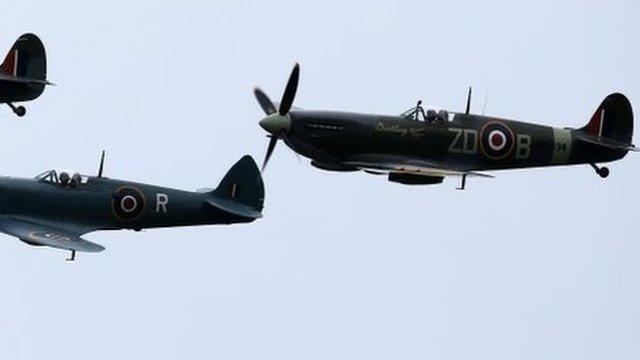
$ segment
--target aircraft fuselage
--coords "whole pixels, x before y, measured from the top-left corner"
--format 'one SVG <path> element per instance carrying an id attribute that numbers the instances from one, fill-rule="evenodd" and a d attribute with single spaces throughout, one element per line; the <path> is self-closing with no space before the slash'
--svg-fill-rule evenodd
<path id="1" fill-rule="evenodd" d="M 450 121 L 437 124 L 394 116 L 316 111 L 290 111 L 291 122 L 284 140 L 290 148 L 328 168 L 333 165 L 340 171 L 340 164 L 355 156 L 361 159 L 369 156 L 371 162 L 375 162 L 377 156 L 383 155 L 422 159 L 443 164 L 451 164 L 475 171 L 602 162 L 612 161 L 624 157 L 626 150 L 604 150 L 595 145 L 578 141 L 575 129 L 559 128 L 477 115 L 455 114 Z"/>
<path id="2" fill-rule="evenodd" d="M 0 179 L 0 215 L 37 219 L 41 223 L 53 223 L 58 228 L 72 227 L 73 229 L 100 230 L 133 229 L 194 225 L 248 222 L 254 220 L 233 215 L 210 206 L 206 202 L 212 197 L 211 193 L 199 193 L 106 178 L 90 177 L 86 183 L 71 185 L 27 179 L 4 177 Z"/>

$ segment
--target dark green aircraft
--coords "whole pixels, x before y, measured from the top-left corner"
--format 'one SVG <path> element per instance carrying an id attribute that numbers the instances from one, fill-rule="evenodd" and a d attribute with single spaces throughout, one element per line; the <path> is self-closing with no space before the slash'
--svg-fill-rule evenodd
<path id="1" fill-rule="evenodd" d="M 46 56 L 44 47 L 41 41 L 36 35 L 27 33 L 19 37 L 10 50 L 0 67 L 0 103 L 6 103 L 13 111 L 17 115 L 21 117 L 26 114 L 26 109 L 22 106 L 15 106 L 13 102 L 29 101 L 38 98 L 43 92 L 46 85 L 53 85 L 46 80 Z"/>
<path id="2" fill-rule="evenodd" d="M 262 216 L 264 189 L 259 169 L 250 155 L 244 156 L 230 169 L 217 188 L 191 192 L 107 178 L 103 176 L 104 156 L 103 152 L 97 177 L 49 170 L 32 179 L 22 179 L 0 176 L 0 231 L 18 238 L 29 245 L 46 246 L 72 251 L 70 260 L 74 260 L 76 251 L 91 252 L 101 252 L 105 247 L 80 238 L 82 234 L 98 230 L 141 229 L 150 228 L 213 224 L 226 224 L 251 222 Z"/>
<path id="3" fill-rule="evenodd" d="M 590 164 L 603 179 L 609 175 L 609 169 L 595 164 L 621 159 L 629 151 L 638 151 L 631 143 L 633 130 L 633 116 L 630 102 L 624 95 L 617 93 L 607 96 L 598 108 L 586 126 L 579 128 L 558 128 L 486 116 L 470 114 L 471 88 L 468 93 L 466 112 L 460 113 L 422 109 L 421 103 L 398 116 L 322 111 L 309 111 L 292 108 L 299 80 L 299 65 L 295 65 L 278 108 L 258 87 L 253 92 L 267 116 L 260 121 L 261 127 L 271 134 L 263 166 L 263 170 L 272 154 L 278 140 L 282 140 L 294 151 L 311 159 L 312 166 L 329 171 L 354 171 L 363 170 L 370 173 L 387 175 L 389 181 L 405 184 L 437 184 L 442 182 L 445 176 L 461 175 L 463 190 L 467 176 L 492 177 L 480 171 L 577 164 Z"/>

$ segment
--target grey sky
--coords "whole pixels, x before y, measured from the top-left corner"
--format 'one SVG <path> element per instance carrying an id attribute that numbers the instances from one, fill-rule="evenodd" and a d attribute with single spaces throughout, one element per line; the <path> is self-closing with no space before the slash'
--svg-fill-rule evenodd
<path id="1" fill-rule="evenodd" d="M 496 179 L 471 179 L 466 192 L 455 192 L 456 178 L 434 187 L 404 187 L 374 176 L 320 172 L 281 145 L 276 150 L 265 176 L 267 195 L 264 219 L 249 225 L 93 233 L 85 237 L 108 247 L 101 255 L 81 255 L 75 264 L 65 263 L 63 252 L 29 247 L 6 235 L 0 238 L 0 358 L 5 359 L 468 359 L 637 359 L 640 355 L 640 245 L 637 237 L 639 158 L 633 154 L 611 166 L 612 176 L 604 182 L 588 167 L 498 172 Z M 239 157 L 247 152 L 261 161 L 267 141 L 257 123 L 262 114 L 250 91 L 257 85 L 278 100 L 294 61 L 301 62 L 302 72 L 296 107 L 400 114 L 419 99 L 453 110 L 463 109 L 467 86 L 474 85 L 473 110 L 480 113 L 488 93 L 487 113 L 561 126 L 582 126 L 608 92 L 623 91 L 635 105 L 640 104 L 639 72 L 640 6 L 635 1 L 498 1 L 464 2 L 346 1 L 298 2 L 115 1 L 101 2 L 10 1 L 3 4 L 0 25 L 0 49 L 7 49 L 23 31 L 39 33 L 48 48 L 50 79 L 58 84 L 28 106 L 28 116 L 18 120 L 7 108 L 0 112 L 0 174 L 32 176 L 47 168 L 60 167 L 95 173 L 101 148 L 107 150 L 106 175 L 187 189 L 214 185 Z"/>

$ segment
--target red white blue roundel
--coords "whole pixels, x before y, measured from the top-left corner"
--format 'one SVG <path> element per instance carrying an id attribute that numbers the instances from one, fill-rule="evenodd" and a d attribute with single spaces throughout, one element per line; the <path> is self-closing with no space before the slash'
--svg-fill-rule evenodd
<path id="1" fill-rule="evenodd" d="M 58 233 L 46 231 L 36 231 L 28 234 L 29 238 L 30 238 L 37 241 L 41 240 L 68 241 L 71 241 L 71 238 L 65 235 Z"/>
<path id="2" fill-rule="evenodd" d="M 515 143 L 513 131 L 507 126 L 500 122 L 492 121 L 484 125 L 481 131 L 480 140 L 480 147 L 483 154 L 487 157 L 493 160 L 499 160 L 508 156 L 512 153 Z"/>
<path id="3" fill-rule="evenodd" d="M 112 209 L 117 218 L 124 220 L 132 220 L 141 215 L 145 207 L 145 199 L 142 193 L 138 189 L 131 187 L 123 187 L 116 191 L 113 196 L 112 203 Z"/>

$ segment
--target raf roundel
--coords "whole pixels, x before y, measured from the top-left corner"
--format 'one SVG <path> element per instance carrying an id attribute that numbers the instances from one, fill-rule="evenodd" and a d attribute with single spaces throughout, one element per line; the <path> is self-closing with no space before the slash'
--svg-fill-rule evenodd
<path id="1" fill-rule="evenodd" d="M 49 240 L 66 241 L 70 241 L 71 239 L 65 235 L 47 231 L 36 231 L 28 233 L 28 237 L 36 241 Z"/>
<path id="2" fill-rule="evenodd" d="M 510 155 L 513 151 L 515 143 L 513 131 L 503 123 L 495 121 L 491 121 L 484 125 L 481 131 L 480 142 L 480 147 L 483 154 L 488 158 L 494 160 L 500 160 L 505 158 Z"/>
<path id="3" fill-rule="evenodd" d="M 114 193 L 112 201 L 112 209 L 116 217 L 122 220 L 133 220 L 139 217 L 142 213 L 145 207 L 146 202 L 144 196 L 140 190 L 132 187 L 124 187 L 119 189 Z"/>

